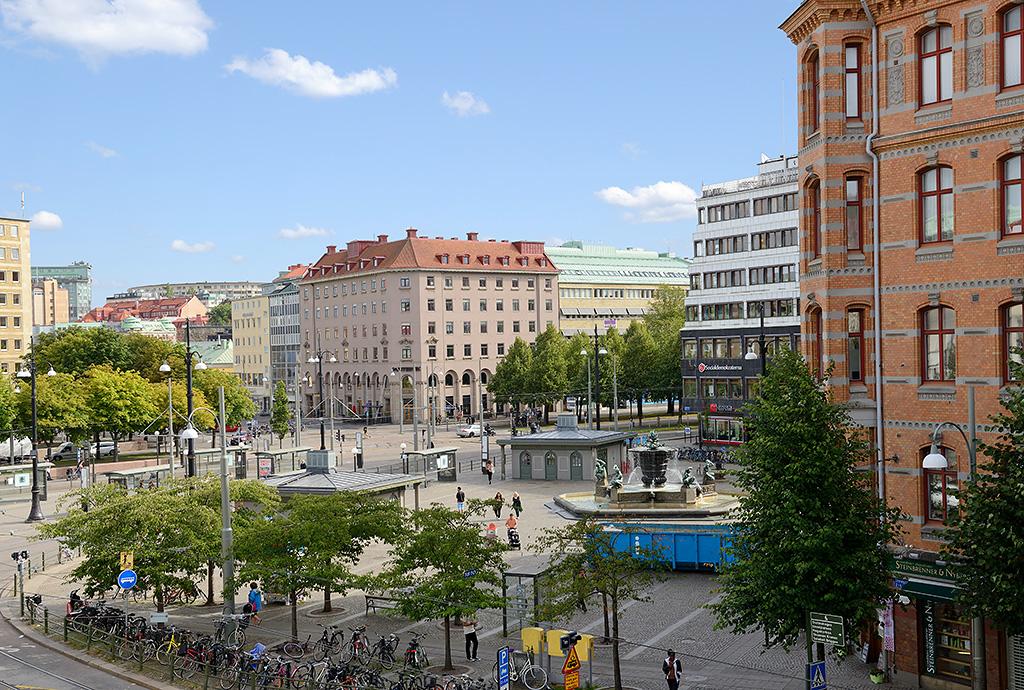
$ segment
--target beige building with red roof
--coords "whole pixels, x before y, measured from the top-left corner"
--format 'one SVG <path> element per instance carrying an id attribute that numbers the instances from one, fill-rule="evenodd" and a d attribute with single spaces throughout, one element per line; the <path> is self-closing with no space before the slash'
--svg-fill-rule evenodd
<path id="1" fill-rule="evenodd" d="M 82 318 L 82 322 L 118 323 L 129 317 L 135 317 L 145 320 L 157 320 L 163 318 L 168 318 L 175 322 L 182 321 L 187 318 L 199 323 L 204 323 L 209 310 L 197 296 L 154 299 L 141 299 L 136 295 L 129 293 L 108 298 L 103 306 L 94 308 Z"/>
<path id="2" fill-rule="evenodd" d="M 303 379 L 309 378 L 304 397 L 306 411 L 320 406 L 317 387 L 318 364 L 307 361 L 323 351 L 324 397 L 334 400 L 336 417 L 389 418 L 402 400 L 405 422 L 411 422 L 415 384 L 421 422 L 434 415 L 479 415 L 481 409 L 493 410 L 484 387 L 516 336 L 530 343 L 550 324 L 558 326 L 558 272 L 546 254 L 544 242 L 480 240 L 474 231 L 464 238 L 421 237 L 410 227 L 404 238 L 392 241 L 384 234 L 373 240 L 354 240 L 341 248 L 331 245 L 300 282 L 301 339 L 300 358 Z"/>

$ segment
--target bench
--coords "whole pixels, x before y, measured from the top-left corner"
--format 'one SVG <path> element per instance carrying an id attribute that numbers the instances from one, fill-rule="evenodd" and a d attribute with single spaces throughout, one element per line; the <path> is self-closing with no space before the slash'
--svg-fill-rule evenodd
<path id="1" fill-rule="evenodd" d="M 366 616 L 367 616 L 372 608 L 375 614 L 380 609 L 395 609 L 398 600 L 392 597 L 373 595 L 365 595 Z"/>

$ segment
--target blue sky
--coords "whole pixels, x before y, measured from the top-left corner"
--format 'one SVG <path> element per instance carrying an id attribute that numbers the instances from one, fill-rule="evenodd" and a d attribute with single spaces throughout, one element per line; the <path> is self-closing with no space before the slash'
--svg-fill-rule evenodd
<path id="1" fill-rule="evenodd" d="M 96 300 L 130 284 L 207 279 L 269 279 L 289 263 L 317 259 L 324 245 L 385 233 L 397 238 L 410 224 L 428 235 L 456 236 L 469 230 L 500 239 L 588 240 L 689 254 L 693 193 L 703 183 L 748 176 L 761 153 L 792 152 L 795 139 L 795 49 L 776 27 L 796 5 L 796 0 L 584 2 L 468 2 L 392 3 L 165 0 L 160 5 L 142 0 L 0 0 L 0 55 L 5 87 L 3 166 L 0 170 L 0 214 L 18 213 L 20 191 L 26 191 L 26 216 L 48 211 L 32 227 L 32 263 L 51 264 L 83 259 L 94 264 Z"/>

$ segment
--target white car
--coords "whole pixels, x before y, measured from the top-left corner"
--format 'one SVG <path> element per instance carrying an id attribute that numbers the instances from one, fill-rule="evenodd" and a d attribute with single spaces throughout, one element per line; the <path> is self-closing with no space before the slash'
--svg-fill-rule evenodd
<path id="1" fill-rule="evenodd" d="M 115 449 L 114 441 L 101 441 L 98 446 L 94 443 L 91 447 L 92 454 L 96 457 L 105 457 L 114 455 Z"/>
<path id="2" fill-rule="evenodd" d="M 481 435 L 481 426 L 478 424 L 472 424 L 459 428 L 456 433 L 460 437 L 477 437 Z"/>

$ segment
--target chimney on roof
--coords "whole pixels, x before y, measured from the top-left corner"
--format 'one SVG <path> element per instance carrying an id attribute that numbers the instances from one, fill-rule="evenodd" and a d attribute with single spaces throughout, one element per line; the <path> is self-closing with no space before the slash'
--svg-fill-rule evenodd
<path id="1" fill-rule="evenodd" d="M 388 240 L 388 235 L 386 234 L 378 234 L 377 239 L 378 243 L 386 243 Z"/>
<path id="2" fill-rule="evenodd" d="M 417 238 L 417 229 L 412 227 L 406 228 L 407 239 Z"/>
<path id="3" fill-rule="evenodd" d="M 476 232 L 467 232 L 466 234 L 467 240 L 472 241 L 478 241 L 478 233 Z"/>
<path id="4" fill-rule="evenodd" d="M 435 239 L 438 240 L 442 240 L 445 239 L 441 236 L 435 236 Z"/>
<path id="5" fill-rule="evenodd" d="M 492 243 L 496 242 L 496 240 L 492 238 L 488 240 L 488 242 L 492 242 Z"/>
<path id="6" fill-rule="evenodd" d="M 456 237 L 452 237 L 449 239 L 454 240 L 458 240 L 458 238 Z"/>
<path id="7" fill-rule="evenodd" d="M 336 249 L 337 249 L 336 245 L 329 245 L 325 248 L 327 249 L 327 253 L 330 254 L 336 253 Z"/>

